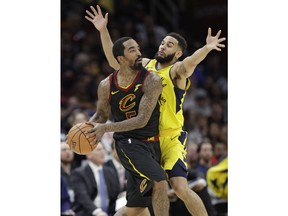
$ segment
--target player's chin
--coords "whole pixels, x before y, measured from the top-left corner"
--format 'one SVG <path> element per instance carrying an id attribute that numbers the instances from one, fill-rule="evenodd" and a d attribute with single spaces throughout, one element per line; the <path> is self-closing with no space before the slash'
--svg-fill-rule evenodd
<path id="1" fill-rule="evenodd" d="M 142 68 L 142 61 L 140 62 L 136 62 L 134 66 L 134 69 L 139 70 Z"/>
<path id="2" fill-rule="evenodd" d="M 165 56 L 165 54 L 159 54 L 158 52 L 156 56 L 155 54 L 155 58 L 157 61 L 161 60 L 159 61 L 164 60 Z"/>

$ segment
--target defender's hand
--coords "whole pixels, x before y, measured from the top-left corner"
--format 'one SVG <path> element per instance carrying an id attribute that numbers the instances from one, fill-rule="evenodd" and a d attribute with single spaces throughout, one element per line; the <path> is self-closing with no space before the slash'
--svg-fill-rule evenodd
<path id="1" fill-rule="evenodd" d="M 107 27 L 108 19 L 108 13 L 105 14 L 105 18 L 103 17 L 101 9 L 98 4 L 97 7 L 97 12 L 96 9 L 92 6 L 90 6 L 92 13 L 90 11 L 86 10 L 86 13 L 90 16 L 85 16 L 85 18 L 93 24 L 98 31 L 100 31 L 106 28 Z"/>
<path id="2" fill-rule="evenodd" d="M 219 38 L 220 34 L 221 34 L 221 30 L 219 30 L 217 34 L 215 35 L 217 36 L 213 36 L 211 35 L 212 31 L 210 27 L 208 28 L 208 32 L 206 40 L 206 44 L 208 49 L 211 50 L 216 49 L 214 50 L 221 51 L 221 48 L 223 48 L 226 46 L 223 44 L 220 43 L 226 40 L 226 38 L 225 37 L 221 38 Z"/>

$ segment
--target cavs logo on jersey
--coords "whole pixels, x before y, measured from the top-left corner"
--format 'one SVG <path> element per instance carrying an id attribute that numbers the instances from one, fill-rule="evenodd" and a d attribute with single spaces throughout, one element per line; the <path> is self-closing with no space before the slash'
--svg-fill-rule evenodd
<path id="1" fill-rule="evenodd" d="M 119 104 L 119 108 L 122 112 L 126 112 L 132 109 L 136 104 L 136 103 L 132 101 L 137 97 L 133 94 L 129 94 L 127 95 L 120 100 Z"/>
<path id="2" fill-rule="evenodd" d="M 133 117 L 137 115 L 136 111 L 134 110 L 131 111 L 131 109 L 133 109 L 135 107 L 136 103 L 135 101 L 132 101 L 137 97 L 133 94 L 129 94 L 127 95 L 120 100 L 119 104 L 119 108 L 123 113 L 124 111 L 127 119 L 128 119 Z"/>

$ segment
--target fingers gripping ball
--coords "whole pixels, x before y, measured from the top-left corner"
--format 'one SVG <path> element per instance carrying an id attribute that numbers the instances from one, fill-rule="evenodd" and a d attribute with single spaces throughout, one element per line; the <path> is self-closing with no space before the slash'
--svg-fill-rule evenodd
<path id="1" fill-rule="evenodd" d="M 92 142 L 95 138 L 96 137 L 91 137 L 88 139 L 86 138 L 86 134 L 84 134 L 84 132 L 92 128 L 93 128 L 93 126 L 85 123 L 77 123 L 79 124 L 75 124 L 69 131 L 67 135 L 67 144 L 69 145 L 70 149 L 76 153 L 81 155 L 85 155 L 89 153 L 95 149 L 97 145 L 91 145 L 90 142 Z"/>

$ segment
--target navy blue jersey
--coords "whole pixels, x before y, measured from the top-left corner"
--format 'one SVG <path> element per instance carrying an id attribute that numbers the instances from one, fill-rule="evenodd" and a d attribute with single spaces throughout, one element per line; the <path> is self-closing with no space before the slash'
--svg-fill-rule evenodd
<path id="1" fill-rule="evenodd" d="M 110 102 L 112 115 L 115 122 L 123 121 L 124 120 L 137 116 L 139 107 L 140 101 L 144 93 L 144 81 L 146 77 L 150 72 L 143 68 L 143 69 L 138 71 L 133 83 L 126 88 L 119 86 L 117 82 L 117 75 L 118 71 L 116 71 L 110 75 L 109 79 L 110 81 L 110 99 L 109 97 Z M 160 113 L 159 104 L 157 103 L 147 124 L 147 125 L 142 128 L 130 131 L 124 132 L 115 132 L 113 137 L 122 137 L 140 139 L 146 139 L 154 136 L 159 133 L 159 119 Z"/>

